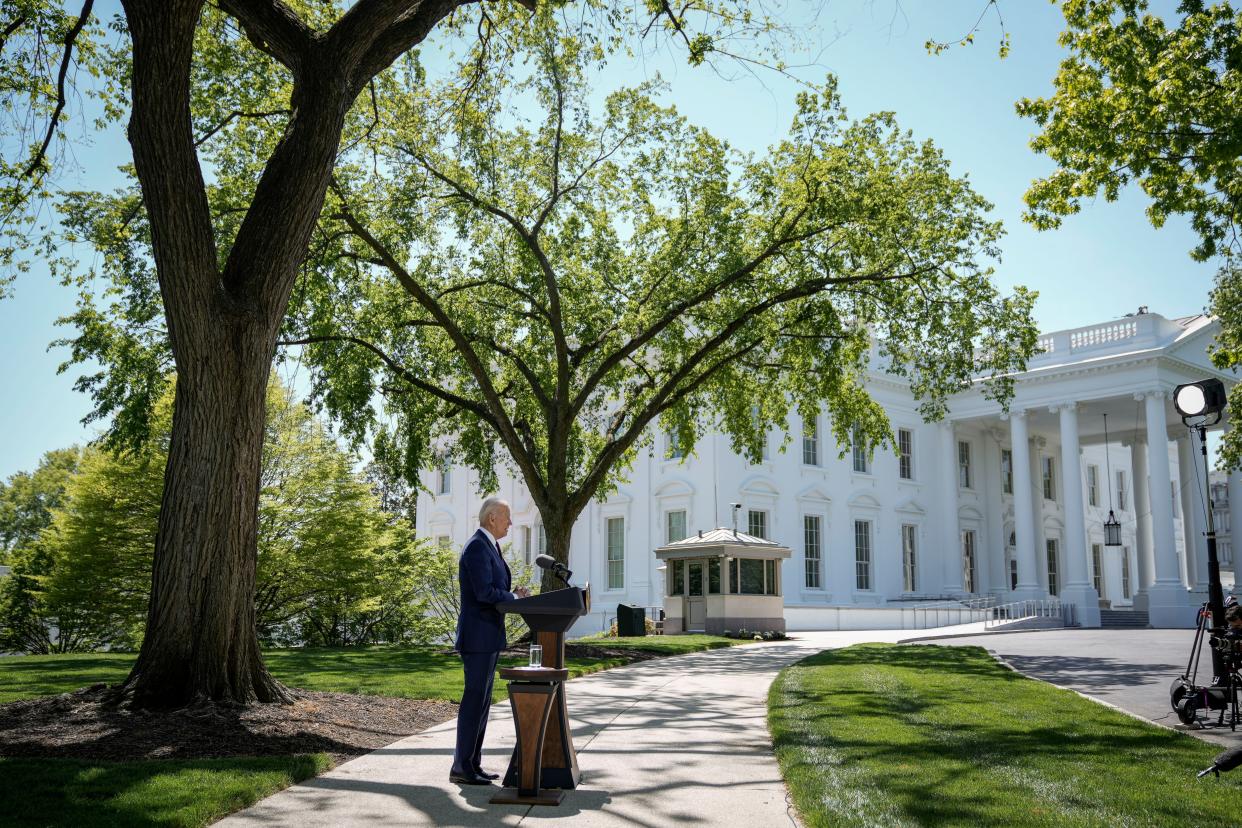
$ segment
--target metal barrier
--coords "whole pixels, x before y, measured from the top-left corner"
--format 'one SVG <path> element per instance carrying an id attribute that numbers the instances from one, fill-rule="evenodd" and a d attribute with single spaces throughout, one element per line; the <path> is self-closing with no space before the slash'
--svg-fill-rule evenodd
<path id="1" fill-rule="evenodd" d="M 1058 599 L 1032 599 L 1001 604 L 987 608 L 984 620 L 985 629 L 1031 620 L 1046 619 L 1055 619 L 1065 626 L 1072 626 L 1074 619 L 1074 606 L 1070 604 L 1062 604 Z"/>

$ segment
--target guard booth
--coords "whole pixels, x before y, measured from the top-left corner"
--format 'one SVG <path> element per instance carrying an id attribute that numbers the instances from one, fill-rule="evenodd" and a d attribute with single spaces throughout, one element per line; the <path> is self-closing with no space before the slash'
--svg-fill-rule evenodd
<path id="1" fill-rule="evenodd" d="M 785 631 L 784 606 L 780 561 L 791 556 L 789 549 L 773 542 L 724 528 L 716 528 L 655 549 L 655 556 L 665 564 L 665 634 L 700 632 L 720 635 L 726 630 Z"/>

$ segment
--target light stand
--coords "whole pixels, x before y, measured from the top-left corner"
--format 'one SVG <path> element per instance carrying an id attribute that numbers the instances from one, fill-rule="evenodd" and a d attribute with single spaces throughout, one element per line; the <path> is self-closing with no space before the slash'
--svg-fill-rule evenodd
<path id="1" fill-rule="evenodd" d="M 1203 461 L 1207 520 L 1208 588 L 1208 605 L 1213 628 L 1222 629 L 1226 626 L 1223 591 L 1221 583 L 1212 505 L 1206 439 L 1207 428 L 1220 423 L 1226 399 L 1223 384 L 1220 380 L 1210 379 L 1179 386 L 1174 390 L 1174 405 L 1185 425 L 1199 436 Z M 1223 653 L 1212 647 L 1212 660 L 1215 683 L 1227 678 L 1227 668 Z"/>

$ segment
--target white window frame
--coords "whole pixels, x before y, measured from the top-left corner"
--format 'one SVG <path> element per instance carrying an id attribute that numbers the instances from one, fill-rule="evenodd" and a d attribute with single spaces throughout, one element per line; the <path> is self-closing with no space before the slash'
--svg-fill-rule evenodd
<path id="1" fill-rule="evenodd" d="M 978 539 L 978 531 L 973 528 L 961 530 L 961 557 L 963 577 L 963 588 L 967 594 L 978 594 Z"/>
<path id="2" fill-rule="evenodd" d="M 1013 464 L 1012 449 L 1001 448 L 1001 470 L 1002 494 L 1011 495 L 1014 493 L 1013 480 Z"/>
<path id="3" fill-rule="evenodd" d="M 802 447 L 803 451 L 802 460 L 803 465 L 817 467 L 821 465 L 819 446 L 819 430 L 816 416 L 804 421 L 803 428 L 803 438 Z"/>
<path id="4" fill-rule="evenodd" d="M 1056 469 L 1055 457 L 1049 455 L 1041 455 L 1041 461 L 1042 491 L 1044 499 L 1053 502 L 1057 502 Z"/>
<path id="5" fill-rule="evenodd" d="M 1103 555 L 1103 543 L 1091 542 L 1091 554 L 1093 574 L 1093 585 L 1099 598 L 1104 598 Z"/>
<path id="6" fill-rule="evenodd" d="M 1088 464 L 1086 469 L 1088 506 L 1099 507 L 1099 469 L 1098 465 L 1092 464 Z"/>
<path id="7" fill-rule="evenodd" d="M 874 592 L 874 521 L 866 518 L 855 518 L 853 522 L 855 559 L 855 590 L 863 592 Z"/>
<path id="8" fill-rule="evenodd" d="M 439 456 L 436 471 L 437 477 L 436 484 L 436 496 L 442 496 L 451 495 L 452 491 L 451 478 L 452 469 L 451 458 L 447 452 L 441 452 Z"/>
<path id="9" fill-rule="evenodd" d="M 768 510 L 752 508 L 748 508 L 747 513 L 747 530 L 746 534 L 767 540 L 771 530 Z M 755 515 L 759 517 L 763 527 L 763 534 L 757 534 L 753 531 Z"/>
<path id="10" fill-rule="evenodd" d="M 1045 554 L 1047 566 L 1047 583 L 1049 595 L 1058 598 L 1061 586 L 1059 576 L 1059 538 L 1045 538 Z"/>
<path id="11" fill-rule="evenodd" d="M 665 518 L 664 522 L 665 534 L 665 543 L 672 543 L 687 537 L 689 533 L 688 526 L 688 510 L 684 508 L 670 509 L 664 512 Z M 673 516 L 681 514 L 682 528 L 682 535 L 678 538 L 672 538 L 673 531 L 672 522 Z"/>
<path id="12" fill-rule="evenodd" d="M 625 558 L 626 542 L 625 544 L 626 519 L 624 515 L 613 515 L 604 518 L 605 550 L 605 561 L 608 592 L 624 590 L 626 573 Z M 614 522 L 619 522 L 619 555 L 614 558 L 613 531 Z M 619 577 L 613 576 L 619 573 Z"/>
<path id="13" fill-rule="evenodd" d="M 897 432 L 898 452 L 898 466 L 899 478 L 908 481 L 915 479 L 914 451 L 914 434 L 912 429 L 904 428 L 899 428 Z"/>
<path id="14" fill-rule="evenodd" d="M 969 441 L 963 440 L 959 440 L 957 445 L 958 449 L 958 478 L 959 488 L 968 490 L 973 489 L 973 477 L 971 445 Z"/>
<path id="15" fill-rule="evenodd" d="M 871 474 L 871 467 L 870 460 L 860 438 L 860 430 L 856 425 L 852 431 L 851 443 L 852 469 L 855 474 Z"/>
<path id="16" fill-rule="evenodd" d="M 914 593 L 918 591 L 917 542 L 918 530 L 918 524 L 902 523 L 901 528 L 902 559 L 903 573 L 903 593 Z"/>
<path id="17" fill-rule="evenodd" d="M 1117 471 L 1117 483 L 1118 509 L 1124 511 L 1128 511 L 1127 501 L 1126 472 L 1123 468 Z"/>
<path id="18" fill-rule="evenodd" d="M 1128 600 L 1132 598 L 1132 574 L 1130 558 L 1130 547 L 1122 546 L 1122 586 L 1123 598 Z"/>
<path id="19" fill-rule="evenodd" d="M 804 587 L 808 589 L 819 590 L 824 590 L 823 571 L 823 550 L 824 534 L 823 529 L 824 521 L 821 515 L 803 514 Z"/>

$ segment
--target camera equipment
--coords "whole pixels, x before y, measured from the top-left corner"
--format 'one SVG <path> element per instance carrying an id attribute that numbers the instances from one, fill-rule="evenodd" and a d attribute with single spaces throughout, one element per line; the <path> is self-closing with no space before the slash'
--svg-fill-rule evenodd
<path id="1" fill-rule="evenodd" d="M 1221 711 L 1214 726 L 1223 726 L 1228 712 L 1230 730 L 1235 730 L 1239 721 L 1238 706 L 1238 692 L 1242 682 L 1239 670 L 1242 666 L 1242 633 L 1227 627 L 1213 627 L 1211 623 L 1213 614 L 1206 602 L 1199 611 L 1195 637 L 1186 671 L 1170 685 L 1170 703 L 1182 724 L 1205 726 L 1199 719 L 1199 711 Z M 1200 656 L 1205 638 L 1211 650 L 1213 665 L 1218 665 L 1210 685 L 1200 686 L 1196 682 Z"/>
<path id="2" fill-rule="evenodd" d="M 1220 773 L 1229 771 L 1242 764 L 1242 746 L 1238 746 L 1224 751 L 1217 755 L 1212 765 L 1197 774 L 1197 778 L 1201 778 L 1212 772 L 1219 778 Z"/>

